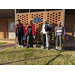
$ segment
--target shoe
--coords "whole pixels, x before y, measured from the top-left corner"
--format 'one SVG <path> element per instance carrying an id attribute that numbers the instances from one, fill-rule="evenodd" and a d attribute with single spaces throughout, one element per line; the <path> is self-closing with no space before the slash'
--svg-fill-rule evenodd
<path id="1" fill-rule="evenodd" d="M 29 46 L 28 44 L 26 48 L 30 47 Z"/>
<path id="2" fill-rule="evenodd" d="M 21 47 L 21 45 L 17 46 L 20 47 Z"/>
<path id="3" fill-rule="evenodd" d="M 41 48 L 44 49 L 45 49 L 45 47 Z"/>
<path id="4" fill-rule="evenodd" d="M 23 48 L 23 45 L 21 45 L 21 48 Z"/>
<path id="5" fill-rule="evenodd" d="M 56 45 L 56 49 L 57 51 L 57 47 Z"/>
<path id="6" fill-rule="evenodd" d="M 62 52 L 62 50 L 59 51 Z"/>
<path id="7" fill-rule="evenodd" d="M 33 46 L 30 47 L 33 48 Z"/>
<path id="8" fill-rule="evenodd" d="M 49 48 L 46 49 L 49 50 Z"/>
<path id="9" fill-rule="evenodd" d="M 62 47 L 60 47 L 60 50 L 62 50 Z"/>
<path id="10" fill-rule="evenodd" d="M 27 46 L 26 49 L 28 48 Z"/>
<path id="11" fill-rule="evenodd" d="M 25 47 L 28 48 L 29 48 L 29 46 Z"/>

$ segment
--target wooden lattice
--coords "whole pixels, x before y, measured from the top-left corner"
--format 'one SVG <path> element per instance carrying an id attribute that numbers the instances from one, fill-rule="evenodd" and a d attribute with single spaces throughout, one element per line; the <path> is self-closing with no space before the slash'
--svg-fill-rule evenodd
<path id="1" fill-rule="evenodd" d="M 39 23 L 34 23 L 34 20 L 33 22 L 34 26 L 35 24 L 36 36 L 34 40 L 35 43 L 42 43 L 43 39 L 43 37 L 40 33 L 40 32 L 42 28 L 42 26 L 44 22 L 45 16 L 44 18 L 45 13 L 43 12 L 39 12 L 35 13 L 31 13 L 30 15 L 30 19 L 33 19 L 39 17 L 41 18 L 41 22 Z"/>
<path id="2" fill-rule="evenodd" d="M 55 26 L 57 26 L 58 21 L 61 21 L 61 25 L 62 23 L 63 15 L 63 11 L 48 11 L 50 12 L 46 12 L 46 17 L 47 21 L 50 25 L 52 29 L 51 31 L 52 35 L 52 37 L 50 41 L 51 44 L 54 44 L 55 42 L 54 34 L 54 30 Z M 33 19 L 39 17 L 41 18 L 41 22 L 39 23 L 34 23 L 34 20 L 33 23 L 35 26 L 36 36 L 33 42 L 36 43 L 42 43 L 43 41 L 43 37 L 40 33 L 40 32 L 42 28 L 42 26 L 44 22 L 45 16 L 45 12 L 37 12 L 33 13 L 30 13 L 30 19 L 31 19 L 35 20 Z M 21 21 L 22 24 L 23 22 L 23 26 L 24 25 L 29 23 L 29 13 L 21 13 L 16 15 L 16 20 L 20 19 Z"/>
<path id="3" fill-rule="evenodd" d="M 51 31 L 52 35 L 52 37 L 50 43 L 54 44 L 55 42 L 54 34 L 54 30 L 55 26 L 57 26 L 58 21 L 61 21 L 61 25 L 62 23 L 63 15 L 63 11 L 49 11 L 51 12 L 46 12 L 46 17 L 47 21 L 50 25 L 52 29 Z"/>
<path id="4" fill-rule="evenodd" d="M 22 24 L 25 26 L 25 25 L 29 23 L 29 13 L 20 13 L 22 14 L 17 14 L 16 17 L 17 20 L 20 19 Z"/>

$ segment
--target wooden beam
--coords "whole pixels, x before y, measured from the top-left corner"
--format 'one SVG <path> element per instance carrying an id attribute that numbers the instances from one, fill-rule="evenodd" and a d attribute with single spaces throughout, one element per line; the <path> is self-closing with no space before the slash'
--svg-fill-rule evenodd
<path id="1" fill-rule="evenodd" d="M 46 18 L 46 8 L 45 10 L 45 20 Z"/>
<path id="2" fill-rule="evenodd" d="M 15 10 L 15 26 L 16 24 L 16 8 Z"/>
<path id="3" fill-rule="evenodd" d="M 5 14 L 9 15 L 9 16 L 13 17 L 14 16 L 2 10 L 0 10 L 2 12 Z"/>
<path id="4" fill-rule="evenodd" d="M 65 20 L 65 9 L 63 9 L 63 19 L 62 23 L 63 21 L 62 25 L 64 26 Z"/>
<path id="5" fill-rule="evenodd" d="M 16 8 L 15 10 L 15 26 L 16 24 Z M 15 44 L 14 48 L 16 45 L 16 41 L 17 43 L 16 39 L 17 41 L 16 36 L 15 34 Z"/>
<path id="6" fill-rule="evenodd" d="M 29 10 L 29 21 L 30 19 L 30 8 Z"/>

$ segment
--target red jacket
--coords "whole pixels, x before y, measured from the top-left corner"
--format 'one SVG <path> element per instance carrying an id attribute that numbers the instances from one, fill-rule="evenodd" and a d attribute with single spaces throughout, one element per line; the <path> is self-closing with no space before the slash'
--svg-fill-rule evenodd
<path id="1" fill-rule="evenodd" d="M 35 27 L 32 23 L 32 36 L 34 36 L 36 34 L 35 29 Z M 25 29 L 26 31 L 27 37 L 28 35 L 28 26 L 29 28 L 28 24 Z"/>
<path id="2" fill-rule="evenodd" d="M 24 34 L 25 34 L 25 28 L 23 24 L 20 25 L 21 33 Z M 18 25 L 16 25 L 15 28 L 15 33 L 18 34 Z"/>

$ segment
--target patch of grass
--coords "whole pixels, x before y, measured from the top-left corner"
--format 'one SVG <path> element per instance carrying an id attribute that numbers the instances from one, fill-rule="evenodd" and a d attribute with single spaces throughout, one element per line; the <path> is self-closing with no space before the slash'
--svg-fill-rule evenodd
<path id="1" fill-rule="evenodd" d="M 73 59 L 69 61 L 71 62 L 69 63 L 72 63 L 72 65 L 75 65 L 75 59 Z"/>
<path id="2" fill-rule="evenodd" d="M 13 65 L 43 65 L 47 64 L 52 65 L 75 65 L 75 56 L 74 58 L 75 52 L 73 51 L 62 51 L 62 53 L 60 53 L 60 50 L 55 51 L 57 50 L 53 49 L 51 49 L 47 51 L 48 50 L 44 50 L 37 48 L 27 48 L 29 49 L 23 48 L 19 48 L 16 46 L 15 50 L 14 47 L 11 47 L 1 52 L 0 53 L 0 64 L 3 64 L 8 65 L 6 64 Z"/>
<path id="3" fill-rule="evenodd" d="M 59 54 L 58 50 L 57 52 L 54 53 Z"/>
<path id="4" fill-rule="evenodd" d="M 27 49 L 24 50 L 26 51 L 35 51 L 33 49 L 29 48 Z"/>
<path id="5" fill-rule="evenodd" d="M 25 66 L 27 63 L 27 61 L 25 61 L 24 64 Z"/>
<path id="6" fill-rule="evenodd" d="M 40 53 L 43 53 L 43 50 L 40 50 Z"/>
<path id="7" fill-rule="evenodd" d="M 0 45 L 7 43 L 5 42 L 0 42 Z"/>
<path id="8" fill-rule="evenodd" d="M 24 56 L 27 57 L 27 56 L 31 57 L 33 55 L 33 51 L 32 53 L 25 53 Z"/>

